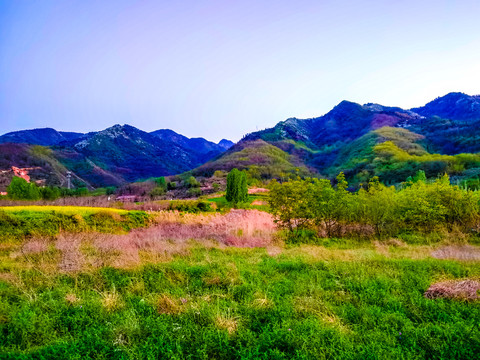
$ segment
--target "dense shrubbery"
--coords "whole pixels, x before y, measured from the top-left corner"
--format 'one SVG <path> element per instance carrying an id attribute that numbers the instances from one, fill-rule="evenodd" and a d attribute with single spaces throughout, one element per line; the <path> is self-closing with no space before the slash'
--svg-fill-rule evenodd
<path id="1" fill-rule="evenodd" d="M 168 210 L 173 210 L 185 212 L 195 213 L 213 211 L 213 210 L 208 202 L 191 200 L 179 200 L 177 201 L 171 201 L 169 205 Z"/>
<path id="2" fill-rule="evenodd" d="M 130 230 L 134 228 L 143 227 L 149 223 L 149 218 L 148 214 L 142 211 L 132 211 L 119 213 L 111 210 L 96 210 L 92 212 L 76 213 L 71 214 L 60 211 L 39 211 L 29 210 L 27 206 L 23 211 L 0 211 L 0 238 L 4 239 L 19 239 L 30 236 L 55 236 L 61 231 L 73 232 L 90 231 L 96 231 L 110 233 L 116 233 Z"/>
<path id="3" fill-rule="evenodd" d="M 424 173 L 420 172 L 416 177 L 404 183 L 400 189 L 385 186 L 375 177 L 370 180 L 367 186 L 354 193 L 347 191 L 347 183 L 342 172 L 337 178 L 337 184 L 333 188 L 329 180 L 309 179 L 303 180 L 299 179 L 280 184 L 274 181 L 269 196 L 269 203 L 280 227 L 288 229 L 293 233 L 300 233 L 307 229 L 314 230 L 326 236 L 343 236 L 351 232 L 364 235 L 373 233 L 378 236 L 390 236 L 405 232 L 428 232 L 441 229 L 451 230 L 455 228 L 465 231 L 471 230 L 480 221 L 480 193 L 463 189 L 455 185 L 451 185 L 447 174 L 433 182 L 427 182 Z"/>

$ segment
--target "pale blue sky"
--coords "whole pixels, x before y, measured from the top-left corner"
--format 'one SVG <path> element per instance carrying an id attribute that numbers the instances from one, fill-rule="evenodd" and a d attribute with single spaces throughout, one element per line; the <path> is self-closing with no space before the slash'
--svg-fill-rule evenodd
<path id="1" fill-rule="evenodd" d="M 223 138 L 238 140 L 245 133 L 272 126 L 289 117 L 305 118 L 323 115 L 343 99 L 361 103 L 372 102 L 407 108 L 422 105 L 436 97 L 452 91 L 480 94 L 480 1 L 409 1 L 202 1 L 96 1 L 0 0 L 0 133 L 33 127 L 51 127 L 61 130 L 82 132 L 100 130 L 117 123 L 127 123 L 147 131 L 168 128 L 190 137 L 200 136 L 217 141 Z"/>

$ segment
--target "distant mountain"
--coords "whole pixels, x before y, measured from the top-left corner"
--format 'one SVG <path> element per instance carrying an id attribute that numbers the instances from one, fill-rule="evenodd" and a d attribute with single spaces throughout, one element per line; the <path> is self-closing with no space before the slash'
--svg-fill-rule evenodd
<path id="1" fill-rule="evenodd" d="M 50 128 L 37 128 L 39 129 L 24 130 L 6 133 L 0 137 L 0 143 L 20 143 L 41 145 L 46 146 L 55 145 L 60 143 L 64 141 L 68 141 L 80 138 L 85 135 L 83 133 L 69 132 L 60 132 L 54 129 Z"/>
<path id="2" fill-rule="evenodd" d="M 197 153 L 202 154 L 210 154 L 209 158 L 229 149 L 234 143 L 228 140 L 223 139 L 217 144 L 213 142 L 206 140 L 203 138 L 188 138 L 173 131 L 168 129 L 157 130 L 149 133 L 163 140 L 173 142 L 181 146 L 186 149 L 191 150 Z"/>
<path id="3" fill-rule="evenodd" d="M 22 167 L 29 167 L 31 163 L 37 165 L 38 159 L 32 153 L 32 149 L 38 150 L 42 148 L 49 152 L 49 156 L 63 166 L 62 172 L 69 170 L 73 172 L 79 184 L 96 187 L 101 186 L 116 185 L 141 179 L 182 173 L 192 169 L 220 154 L 232 143 L 225 140 L 218 144 L 199 138 L 190 139 L 170 130 L 160 130 L 152 133 L 148 133 L 128 125 L 116 125 L 101 131 L 84 134 L 58 132 L 53 129 L 39 129 L 20 131 L 3 135 L 0 139 L 8 146 L 7 142 L 17 144 L 34 144 L 38 146 L 22 146 Z M 19 159 L 6 153 L 0 153 L 0 164 L 6 169 L 12 166 L 19 166 Z M 57 179 L 48 183 L 58 183 Z"/>
<path id="4" fill-rule="evenodd" d="M 444 119 L 459 120 L 480 120 L 480 95 L 472 96 L 458 92 L 454 92 L 438 98 L 421 107 L 410 109 L 413 111 L 425 117 L 430 117 L 437 116 Z"/>

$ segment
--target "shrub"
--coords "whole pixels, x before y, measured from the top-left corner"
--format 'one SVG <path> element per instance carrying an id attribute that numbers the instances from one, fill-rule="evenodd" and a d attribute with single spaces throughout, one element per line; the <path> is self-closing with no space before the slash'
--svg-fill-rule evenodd
<path id="1" fill-rule="evenodd" d="M 24 179 L 19 177 L 14 176 L 11 181 L 10 185 L 7 188 L 8 198 L 15 200 L 37 200 L 41 198 L 41 195 L 38 187 L 34 184 L 28 182 Z"/>

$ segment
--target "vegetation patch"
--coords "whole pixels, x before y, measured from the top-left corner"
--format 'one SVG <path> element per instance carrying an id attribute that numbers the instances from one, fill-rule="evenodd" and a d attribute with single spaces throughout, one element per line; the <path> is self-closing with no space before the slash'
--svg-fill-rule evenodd
<path id="1" fill-rule="evenodd" d="M 3 241 L 10 239 L 16 240 L 28 237 L 45 237 L 54 237 L 62 232 L 72 232 L 93 231 L 109 233 L 118 233 L 128 231 L 135 228 L 147 226 L 150 222 L 151 218 L 146 212 L 140 211 L 128 211 L 116 209 L 102 208 L 65 207 L 55 206 L 51 207 L 33 206 L 15 206 L 13 207 L 4 207 L 0 208 L 0 236 Z"/>
<path id="2" fill-rule="evenodd" d="M 479 299 L 480 282 L 475 280 L 468 279 L 466 280 L 454 280 L 446 281 L 435 283 L 430 286 L 425 293 L 425 297 L 430 299 L 443 298 L 454 299 L 471 300 L 475 300 Z"/>

